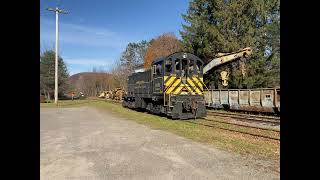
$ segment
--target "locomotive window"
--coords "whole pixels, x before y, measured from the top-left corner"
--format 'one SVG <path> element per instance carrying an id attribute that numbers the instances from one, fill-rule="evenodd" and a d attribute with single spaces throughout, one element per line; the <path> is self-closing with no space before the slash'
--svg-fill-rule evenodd
<path id="1" fill-rule="evenodd" d="M 172 71 L 172 63 L 171 59 L 170 59 L 166 61 L 165 68 L 165 72 L 168 73 L 166 72 L 171 73 Z"/>
<path id="2" fill-rule="evenodd" d="M 182 62 L 182 69 L 181 67 L 182 72 L 182 76 L 183 76 L 187 75 L 188 71 L 187 73 L 188 67 L 188 61 L 185 59 L 183 59 Z"/>
<path id="3" fill-rule="evenodd" d="M 202 65 L 201 61 L 197 61 L 196 65 L 196 69 L 195 67 L 197 74 L 202 74 Z"/>
<path id="4" fill-rule="evenodd" d="M 153 65 L 152 72 L 153 70 L 153 74 L 156 74 L 156 65 Z"/>
<path id="5" fill-rule="evenodd" d="M 156 75 L 161 75 L 161 64 L 157 64 L 159 65 L 156 65 Z"/>
<path id="6" fill-rule="evenodd" d="M 175 62 L 175 72 L 178 73 L 180 72 L 180 59 L 176 59 Z"/>
<path id="7" fill-rule="evenodd" d="M 189 60 L 189 73 L 192 74 L 194 73 L 194 61 L 193 60 Z"/>

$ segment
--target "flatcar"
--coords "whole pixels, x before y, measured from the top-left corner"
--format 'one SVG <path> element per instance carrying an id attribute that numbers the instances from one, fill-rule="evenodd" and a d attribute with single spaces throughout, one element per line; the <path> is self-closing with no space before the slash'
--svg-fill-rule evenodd
<path id="1" fill-rule="evenodd" d="M 185 119 L 205 117 L 207 112 L 206 111 L 204 95 L 204 89 L 205 85 L 203 81 L 203 61 L 193 54 L 182 52 L 178 52 L 156 60 L 152 62 L 150 69 L 135 73 L 129 76 L 128 83 L 128 91 L 123 100 L 123 106 L 135 109 L 143 109 L 155 114 L 163 114 L 174 119 Z"/>

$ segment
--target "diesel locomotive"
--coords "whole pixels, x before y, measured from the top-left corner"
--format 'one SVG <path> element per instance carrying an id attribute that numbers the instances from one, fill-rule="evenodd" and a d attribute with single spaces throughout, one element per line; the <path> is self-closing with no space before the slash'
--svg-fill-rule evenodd
<path id="1" fill-rule="evenodd" d="M 150 69 L 135 73 L 129 76 L 128 83 L 128 91 L 123 100 L 123 106 L 134 109 L 143 109 L 155 114 L 163 114 L 174 119 L 186 119 L 204 117 L 206 116 L 206 111 L 204 95 L 204 88 L 206 87 L 203 81 L 203 60 L 192 54 L 183 52 L 179 52 L 153 61 Z"/>

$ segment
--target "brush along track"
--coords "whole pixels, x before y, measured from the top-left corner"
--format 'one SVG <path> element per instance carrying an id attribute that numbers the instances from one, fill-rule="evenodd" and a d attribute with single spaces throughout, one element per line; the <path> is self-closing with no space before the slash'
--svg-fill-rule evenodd
<path id="1" fill-rule="evenodd" d="M 227 128 L 219 126 L 218 126 L 215 124 L 210 123 L 210 124 L 203 123 L 198 121 L 190 120 L 184 120 L 185 122 L 199 125 L 212 128 L 216 128 L 228 131 L 233 132 L 249 135 L 262 138 L 275 140 L 280 141 L 280 138 L 268 136 L 260 134 L 253 133 L 244 131 L 241 131 L 237 129 Z M 239 125 L 237 124 L 232 124 L 235 125 Z M 254 129 L 257 129 L 255 126 Z M 202 120 L 206 120 L 208 119 L 204 119 Z M 215 122 L 217 121 L 213 121 L 211 122 Z M 247 126 L 246 128 L 248 128 Z M 249 128 L 251 128 L 250 126 Z M 268 131 L 270 131 L 269 129 Z"/>
<path id="2" fill-rule="evenodd" d="M 249 122 L 256 122 L 269 124 L 274 125 L 280 125 L 280 118 L 278 117 L 266 116 L 262 116 L 247 114 L 236 113 L 224 112 L 220 112 L 209 110 L 211 111 L 207 111 L 207 115 L 215 117 L 215 116 L 232 118 L 237 120 Z"/>
<path id="3" fill-rule="evenodd" d="M 278 132 L 280 132 L 280 130 L 271 128 L 268 128 L 256 126 L 248 125 L 247 124 L 233 123 L 228 121 L 218 120 L 205 118 L 205 119 L 202 120 L 210 122 L 215 122 L 225 124 L 234 125 L 242 127 L 249 128 L 264 130 Z"/>
<path id="4" fill-rule="evenodd" d="M 253 121 L 255 122 L 266 123 L 274 125 L 280 125 L 280 118 L 276 117 L 268 116 L 262 116 L 246 114 L 236 113 L 226 112 L 207 110 L 207 115 L 208 113 L 209 117 L 214 116 L 224 117 L 228 117 L 236 119 L 242 121 L 247 121 L 251 122 Z M 120 104 L 123 102 L 118 100 L 104 99 L 106 100 L 101 100 L 104 101 L 111 102 L 115 103 Z"/>
<path id="5" fill-rule="evenodd" d="M 238 133 L 240 133 L 257 137 L 275 140 L 280 140 L 280 138 L 263 135 L 249 132 L 241 131 L 237 129 L 234 129 L 217 126 L 215 123 L 226 124 L 238 126 L 242 127 L 255 129 L 267 131 L 270 131 L 278 133 L 281 131 L 269 128 L 265 128 L 254 126 L 246 125 L 242 124 L 234 123 L 218 120 L 209 119 L 205 118 L 207 119 L 200 119 L 202 120 L 207 122 L 211 122 L 210 124 L 199 122 L 200 118 L 196 121 L 192 120 L 183 120 L 184 122 L 196 124 L 208 127 L 214 128 L 218 128 L 220 129 Z M 106 100 L 106 101 L 120 104 L 121 102 L 117 100 Z M 216 115 L 218 114 L 226 116 L 227 115 L 224 115 L 228 113 L 220 112 L 214 115 Z M 208 115 L 212 115 L 212 111 L 208 111 Z M 233 116 L 236 117 L 235 114 L 236 113 L 232 113 Z M 243 119 L 246 117 L 242 116 L 240 117 Z M 251 116 L 250 118 L 252 118 L 253 115 L 248 115 Z M 256 120 L 260 122 L 262 121 L 260 120 Z M 241 113 L 239 116 L 242 115 Z M 270 123 L 269 121 L 266 122 Z M 231 117 L 229 116 L 227 116 L 227 117 Z M 268 118 L 271 119 L 273 118 Z"/>
<path id="6" fill-rule="evenodd" d="M 221 112 L 209 110 L 207 110 L 207 115 L 211 116 L 228 117 L 236 119 L 242 121 L 253 122 L 257 122 L 270 124 L 275 125 L 280 125 L 280 118 L 278 117 L 266 116 L 262 116 L 246 114 L 237 113 L 225 112 Z M 123 101 L 116 100 L 112 100 L 108 99 L 104 101 L 117 103 L 121 104 L 122 102 Z"/>

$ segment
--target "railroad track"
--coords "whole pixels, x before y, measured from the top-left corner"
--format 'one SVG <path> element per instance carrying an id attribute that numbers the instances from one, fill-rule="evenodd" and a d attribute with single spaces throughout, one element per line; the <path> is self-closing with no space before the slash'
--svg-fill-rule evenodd
<path id="1" fill-rule="evenodd" d="M 233 132 L 244 134 L 256 137 L 268 139 L 280 141 L 280 138 L 276 137 L 273 137 L 265 135 L 254 133 L 246 131 L 243 131 L 236 128 L 227 128 L 219 126 L 216 126 L 218 125 L 214 123 L 224 123 L 226 122 L 215 121 L 206 119 L 202 119 L 206 121 L 211 121 L 211 123 L 205 123 L 197 121 L 191 120 L 185 120 L 185 122 L 199 125 L 212 128 L 216 128 L 228 131 Z M 251 126 L 247 126 L 243 125 L 230 123 L 230 124 L 238 126 L 242 126 L 248 128 L 258 129 L 270 131 L 274 131 L 275 130 L 260 128 Z M 275 132 L 279 133 L 281 132 L 277 131 Z M 227 124 L 229 124 L 228 122 Z"/>
<path id="2" fill-rule="evenodd" d="M 280 118 L 276 117 L 266 116 L 262 116 L 245 114 L 226 112 L 220 112 L 209 110 L 208 109 L 207 113 L 210 117 L 211 116 L 230 117 L 237 120 L 250 122 L 254 121 L 255 122 L 272 124 L 273 125 L 280 125 Z M 245 127 L 249 127 L 253 128 L 260 129 L 275 131 L 280 131 L 274 129 L 258 127 L 256 126 L 252 126 L 234 123 L 227 122 L 223 121 L 218 121 L 221 123 L 231 124 Z M 121 104 L 122 102 L 123 101 L 113 100 L 106 100 L 106 101 Z M 210 121 L 214 121 L 214 120 L 210 119 Z M 216 119 L 215 121 L 218 122 Z"/>
<path id="3" fill-rule="evenodd" d="M 244 124 L 235 123 L 227 121 L 220 120 L 206 119 L 202 119 L 205 121 L 210 122 L 214 122 L 223 124 L 234 125 L 242 127 L 249 128 L 264 130 L 276 132 L 280 132 L 280 130 L 272 128 L 267 128 L 263 127 L 255 126 Z"/>
<path id="4" fill-rule="evenodd" d="M 280 119 L 279 117 L 267 116 L 253 115 L 249 114 L 245 114 L 226 112 L 221 112 L 209 110 L 207 111 L 207 115 L 212 116 L 227 117 L 242 121 L 250 122 L 254 122 L 265 123 L 275 125 L 280 125 Z"/>
<path id="5" fill-rule="evenodd" d="M 262 138 L 276 140 L 280 141 L 280 138 L 274 137 L 253 133 L 237 130 L 239 129 L 234 129 L 226 128 L 218 126 L 213 123 L 220 123 L 238 126 L 248 128 L 258 129 L 262 130 L 271 131 L 279 133 L 281 131 L 277 130 L 268 128 L 264 128 L 260 127 L 247 125 L 235 123 L 233 123 L 225 121 L 208 119 L 201 119 L 200 121 L 210 122 L 208 123 L 210 124 L 192 120 L 184 120 L 184 122 L 196 124 L 203 126 L 214 128 L 217 128 L 228 131 L 235 132 Z M 241 119 L 241 120 L 246 119 L 246 121 L 249 116 L 249 119 L 256 118 L 265 118 L 268 123 L 276 121 L 276 122 L 280 122 L 280 119 L 275 118 L 271 117 L 259 116 L 250 115 L 234 113 L 222 112 L 209 111 L 208 109 L 208 114 L 211 115 L 215 113 L 216 117 L 218 115 L 226 117 L 231 117 L 227 115 L 232 115 L 234 119 L 234 117 Z M 120 104 L 122 102 L 115 100 L 106 100 L 106 101 Z M 261 122 L 262 121 L 258 119 L 257 121 Z"/>

